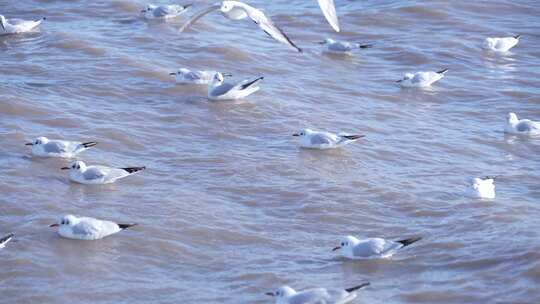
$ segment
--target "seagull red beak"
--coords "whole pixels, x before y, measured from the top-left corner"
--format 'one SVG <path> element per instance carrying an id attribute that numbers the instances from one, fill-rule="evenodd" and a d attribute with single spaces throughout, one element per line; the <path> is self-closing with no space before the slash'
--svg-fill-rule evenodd
<path id="1" fill-rule="evenodd" d="M 34 144 L 32 143 L 25 143 L 26 146 L 31 146 Z"/>
<path id="2" fill-rule="evenodd" d="M 268 292 L 264 294 L 270 296 L 274 296 L 276 295 L 272 292 Z"/>
<path id="3" fill-rule="evenodd" d="M 62 167 L 61 170 L 68 170 L 71 168 L 67 167 Z"/>
<path id="4" fill-rule="evenodd" d="M 292 134 L 292 136 L 297 136 L 295 137 L 301 136 L 297 133 L 293 133 L 295 134 Z"/>
<path id="5" fill-rule="evenodd" d="M 338 246 L 334 248 L 331 250 L 334 251 L 341 249 L 341 246 Z"/>
<path id="6" fill-rule="evenodd" d="M 57 227 L 60 225 L 56 223 L 54 224 L 49 225 L 49 227 Z"/>

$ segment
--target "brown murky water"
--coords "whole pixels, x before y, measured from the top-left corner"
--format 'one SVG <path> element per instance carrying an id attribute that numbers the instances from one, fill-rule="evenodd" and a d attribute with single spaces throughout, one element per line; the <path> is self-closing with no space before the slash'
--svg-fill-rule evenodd
<path id="1" fill-rule="evenodd" d="M 322 16 L 315 1 L 253 0 L 248 3 L 265 9 L 306 53 L 300 54 L 267 38 L 251 21 L 230 22 L 217 14 L 209 15 L 185 34 L 176 33 L 187 15 L 171 23 L 147 22 L 138 17 L 143 1 L 58 1 L 2 0 L 0 12 L 9 17 L 32 18 L 48 16 L 38 33 L 0 38 L 0 233 L 14 232 L 17 238 L 0 252 L 0 303 L 273 303 L 263 293 L 285 283 L 299 289 L 316 286 L 343 287 L 366 281 L 372 282 L 355 303 L 540 303 L 540 140 L 503 135 L 503 123 L 508 111 L 540 121 L 540 17 L 538 1 L 336 1 L 343 32 L 334 34 Z M 123 166 L 146 165 L 147 171 L 109 186 L 86 186 L 70 183 L 61 168 L 66 160 L 30 158 L 25 141 L 39 136 L 98 141 L 99 146 L 80 155 L 87 163 Z M 231 72 L 238 79 L 265 75 L 261 91 L 241 102 L 208 102 L 205 87 L 175 85 L 168 73 L 182 66 Z M 420 234 L 425 239 L 388 260 L 344 261 L 330 251 L 343 234 L 396 238 Z M 65 213 L 140 223 L 136 228 L 99 241 L 87 242 L 62 239 L 46 226 Z M 290 134 L 304 127 L 333 131 L 361 132 L 367 139 L 336 151 L 308 151 L 299 149 Z M 429 90 L 402 90 L 393 83 L 408 71 L 450 69 L 445 78 Z M 372 43 L 376 46 L 347 58 L 324 56 L 315 42 L 327 37 Z M 462 196 L 468 177 L 499 174 L 496 199 L 490 203 Z M 479 50 L 484 37 L 523 34 L 522 42 L 510 53 L 497 57 Z M 198 2 L 189 15 L 212 1 Z"/>

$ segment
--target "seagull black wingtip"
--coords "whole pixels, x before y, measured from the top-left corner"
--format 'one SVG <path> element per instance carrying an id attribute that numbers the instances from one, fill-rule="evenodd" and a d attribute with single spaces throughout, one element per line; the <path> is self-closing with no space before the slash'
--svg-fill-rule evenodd
<path id="1" fill-rule="evenodd" d="M 89 148 L 94 146 L 98 144 L 98 142 L 84 142 L 86 143 L 82 143 L 82 146 L 85 148 Z"/>
<path id="2" fill-rule="evenodd" d="M 350 292 L 357 290 L 370 285 L 370 283 L 368 282 L 361 284 L 360 285 L 349 288 L 346 288 L 345 291 Z"/>
<path id="3" fill-rule="evenodd" d="M 9 234 L 5 236 L 0 239 L 0 244 L 4 243 L 8 241 L 15 236 L 14 235 L 13 233 L 9 233 Z"/>
<path id="4" fill-rule="evenodd" d="M 140 167 L 131 167 L 121 168 L 121 169 L 126 171 L 131 174 L 135 173 L 139 171 L 145 170 L 147 168 L 144 166 Z"/>
<path id="5" fill-rule="evenodd" d="M 124 230 L 125 229 L 126 229 L 130 227 L 136 226 L 138 224 L 136 223 L 132 223 L 128 224 L 118 224 L 119 228 Z"/>
<path id="6" fill-rule="evenodd" d="M 396 241 L 399 243 L 403 244 L 403 248 L 404 247 L 408 246 L 422 239 L 422 237 L 412 237 L 414 238 L 410 238 L 402 240 Z"/>
<path id="7" fill-rule="evenodd" d="M 365 135 L 343 135 L 342 137 L 350 140 L 354 140 L 359 139 L 365 137 Z"/>
<path id="8" fill-rule="evenodd" d="M 259 81 L 264 79 L 264 77 L 262 76 L 260 77 L 259 77 L 247 83 L 246 83 L 239 88 L 242 90 L 243 90 L 249 87 Z"/>
<path id="9" fill-rule="evenodd" d="M 439 74 L 444 74 L 450 69 L 445 68 L 447 69 L 444 69 L 440 71 L 436 72 Z"/>

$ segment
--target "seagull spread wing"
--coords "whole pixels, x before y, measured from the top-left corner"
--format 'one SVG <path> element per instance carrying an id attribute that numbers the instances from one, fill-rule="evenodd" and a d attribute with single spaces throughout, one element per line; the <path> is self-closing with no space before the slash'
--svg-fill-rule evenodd
<path id="1" fill-rule="evenodd" d="M 340 29 L 337 15 L 334 3 L 334 0 L 318 0 L 319 5 L 324 15 L 328 22 L 331 26 L 336 32 L 340 32 Z"/>
<path id="2" fill-rule="evenodd" d="M 266 16 L 262 11 L 248 5 L 244 3 L 238 3 L 246 12 L 251 19 L 267 34 L 274 39 L 280 42 L 291 46 L 297 50 L 298 52 L 302 52 L 302 50 L 294 44 L 286 34 L 278 27 L 273 23 L 271 19 Z"/>
<path id="3" fill-rule="evenodd" d="M 222 7 L 219 3 L 208 7 L 192 16 L 190 20 L 179 29 L 179 33 L 184 31 L 197 21 L 197 20 L 210 13 L 218 10 Z"/>

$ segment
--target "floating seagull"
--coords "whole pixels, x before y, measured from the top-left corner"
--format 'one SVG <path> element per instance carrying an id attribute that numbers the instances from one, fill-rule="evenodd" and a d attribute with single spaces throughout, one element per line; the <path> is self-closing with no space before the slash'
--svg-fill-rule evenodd
<path id="1" fill-rule="evenodd" d="M 446 69 L 436 72 L 431 71 L 427 72 L 406 73 L 403 79 L 396 81 L 403 87 L 428 87 L 435 82 L 443 78 L 448 69 Z"/>
<path id="2" fill-rule="evenodd" d="M 110 221 L 100 220 L 88 217 L 79 217 L 72 215 L 64 215 L 58 223 L 52 224 L 49 227 L 58 227 L 58 234 L 64 238 L 84 240 L 95 240 L 103 238 L 121 231 L 128 228 L 136 225 L 135 223 L 127 224 L 120 224 Z"/>
<path id="3" fill-rule="evenodd" d="M 371 238 L 360 240 L 353 236 L 346 236 L 337 247 L 333 248 L 333 252 L 339 250 L 344 257 L 351 259 L 361 259 L 384 258 L 390 257 L 400 249 L 418 241 L 421 239 L 420 237 L 412 238 L 396 241 L 392 241 L 381 238 Z"/>
<path id="4" fill-rule="evenodd" d="M 507 122 L 505 128 L 506 133 L 514 134 L 525 135 L 535 136 L 540 135 L 540 122 L 532 121 L 528 119 L 519 119 L 515 113 L 510 112 L 507 116 Z"/>
<path id="5" fill-rule="evenodd" d="M 115 182 L 117 180 L 128 176 L 145 169 L 145 167 L 138 167 L 116 168 L 101 166 L 88 166 L 82 161 L 75 161 L 68 167 L 60 168 L 63 170 L 70 170 L 69 177 L 72 181 L 83 184 L 106 184 Z"/>
<path id="6" fill-rule="evenodd" d="M 314 131 L 310 129 L 305 129 L 300 132 L 292 135 L 294 136 L 300 137 L 300 146 L 304 148 L 321 149 L 326 149 L 337 148 L 346 145 L 355 141 L 366 136 L 364 135 L 350 135 L 342 133 L 336 134 L 328 132 Z"/>
<path id="7" fill-rule="evenodd" d="M 224 83 L 224 74 L 218 72 L 214 76 L 209 86 L 208 91 L 208 98 L 212 100 L 230 100 L 241 99 L 246 97 L 254 93 L 260 89 L 258 85 L 257 85 L 260 80 L 264 79 L 264 77 L 259 77 L 253 80 L 245 80 L 239 83 L 235 84 L 228 83 Z"/>
<path id="8" fill-rule="evenodd" d="M 506 52 L 518 44 L 521 35 L 517 35 L 513 37 L 495 38 L 486 38 L 483 45 L 484 49 L 496 52 Z"/>
<path id="9" fill-rule="evenodd" d="M 91 147 L 97 145 L 97 142 L 84 142 L 60 140 L 51 140 L 46 137 L 37 137 L 34 141 L 30 143 L 26 143 L 27 146 L 32 146 L 32 154 L 36 156 L 45 157 L 54 157 L 71 158 L 81 152 L 86 150 Z"/>
<path id="10" fill-rule="evenodd" d="M 9 241 L 13 238 L 14 234 L 12 233 L 9 234 L 1 238 L 0 239 L 0 249 L 3 249 Z"/>
<path id="11" fill-rule="evenodd" d="M 367 282 L 357 286 L 340 290 L 329 290 L 325 288 L 315 288 L 297 292 L 292 288 L 286 285 L 281 287 L 276 291 L 267 293 L 265 294 L 276 298 L 276 304 L 344 304 L 349 302 L 356 298 L 357 296 L 356 290 L 371 285 Z"/>
<path id="12" fill-rule="evenodd" d="M 473 183 L 470 187 L 468 193 L 469 191 L 470 196 L 475 197 L 473 198 L 494 199 L 495 197 L 495 192 L 494 177 L 487 176 L 482 178 L 474 178 Z"/>
<path id="13" fill-rule="evenodd" d="M 0 15 L 0 26 L 3 31 L 0 31 L 0 35 L 13 34 L 22 33 L 31 31 L 40 25 L 43 20 L 47 20 L 44 16 L 41 20 L 33 21 L 11 18 L 13 19 L 7 19 L 2 15 Z"/>
<path id="14" fill-rule="evenodd" d="M 333 39 L 329 38 L 328 38 L 323 41 L 318 43 L 323 45 L 326 47 L 324 51 L 329 53 L 338 54 L 351 54 L 352 51 L 356 49 L 361 49 L 370 48 L 374 45 L 369 44 L 365 44 L 363 45 L 356 43 L 345 42 L 337 41 Z"/>
<path id="15" fill-rule="evenodd" d="M 180 15 L 186 11 L 193 4 L 181 5 L 167 5 L 159 6 L 151 4 L 148 4 L 145 10 L 140 11 L 146 19 L 168 19 L 176 17 Z"/>
<path id="16" fill-rule="evenodd" d="M 319 5 L 326 19 L 331 26 L 336 32 L 340 32 L 340 28 L 336 11 L 334 3 L 334 0 L 318 0 Z"/>
<path id="17" fill-rule="evenodd" d="M 206 71 L 202 70 L 196 71 L 192 71 L 186 68 L 180 68 L 177 72 L 173 72 L 168 75 L 175 76 L 175 78 L 177 83 L 184 84 L 209 84 L 212 80 L 217 72 L 215 71 Z M 227 73 L 222 73 L 223 76 L 232 76 L 231 74 Z"/>
<path id="18" fill-rule="evenodd" d="M 299 52 L 303 51 L 295 45 L 284 32 L 273 23 L 271 19 L 266 16 L 262 11 L 244 3 L 239 1 L 223 1 L 201 11 L 193 16 L 179 31 L 182 32 L 193 24 L 205 15 L 218 10 L 222 13 L 222 15 L 231 20 L 240 20 L 248 17 L 262 29 L 267 35 L 280 42 L 294 47 Z"/>

